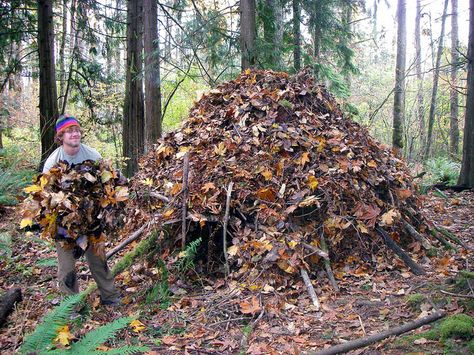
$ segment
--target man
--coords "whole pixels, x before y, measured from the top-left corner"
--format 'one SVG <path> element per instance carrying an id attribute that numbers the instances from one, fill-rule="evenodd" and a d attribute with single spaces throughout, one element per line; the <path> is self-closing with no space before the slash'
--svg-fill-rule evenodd
<path id="1" fill-rule="evenodd" d="M 77 119 L 71 116 L 65 115 L 61 115 L 56 122 L 56 140 L 60 145 L 48 158 L 45 163 L 43 169 L 43 173 L 48 172 L 55 164 L 61 160 L 66 161 L 70 164 L 78 164 L 88 160 L 98 161 L 102 156 L 94 149 L 82 143 L 81 144 L 82 131 L 79 123 Z M 85 252 L 86 258 L 93 277 L 97 284 L 101 297 L 101 303 L 105 305 L 118 305 L 120 302 L 120 296 L 114 284 L 114 278 L 107 265 L 104 247 L 95 248 L 101 255 L 94 255 L 93 248 L 88 247 Z M 78 293 L 79 290 L 75 268 L 75 260 L 76 252 L 78 247 L 70 244 L 70 248 L 65 247 L 57 240 L 56 245 L 58 256 L 58 277 L 60 290 L 68 294 Z M 68 238 L 67 232 L 63 227 L 58 227 L 58 239 L 67 240 Z M 75 243 L 72 239 L 70 243 Z"/>

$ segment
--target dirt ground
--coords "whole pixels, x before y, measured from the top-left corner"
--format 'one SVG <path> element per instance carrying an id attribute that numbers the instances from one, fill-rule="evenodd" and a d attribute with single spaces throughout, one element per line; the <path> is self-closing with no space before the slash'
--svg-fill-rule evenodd
<path id="1" fill-rule="evenodd" d="M 87 332 L 122 316 L 137 315 L 146 328 L 138 332 L 128 328 L 117 334 L 116 338 L 105 345 L 110 348 L 125 344 L 143 344 L 150 347 L 150 353 L 230 354 L 237 353 L 264 354 L 299 353 L 318 350 L 389 329 L 442 310 L 449 314 L 464 313 L 474 317 L 472 305 L 465 298 L 447 295 L 441 291 L 454 292 L 452 286 L 461 270 L 473 271 L 474 253 L 455 244 L 456 251 L 437 246 L 437 256 L 427 257 L 417 260 L 427 273 L 422 276 L 413 276 L 401 261 L 387 251 L 388 258 L 377 260 L 375 270 L 354 258 L 334 267 L 340 292 L 334 292 L 323 271 L 311 274 L 322 307 L 318 312 L 312 304 L 303 282 L 288 290 L 263 289 L 258 300 L 236 283 L 226 284 L 223 279 L 213 279 L 196 274 L 194 287 L 184 284 L 174 275 L 169 275 L 170 303 L 165 308 L 162 303 L 145 301 L 160 273 L 156 258 L 139 260 L 131 267 L 117 276 L 116 281 L 123 295 L 123 304 L 116 308 L 100 306 L 97 291 L 88 296 L 86 310 L 79 319 L 71 320 L 71 331 L 77 339 Z M 13 287 L 21 287 L 23 298 L 0 331 L 0 354 L 13 354 L 21 345 L 23 337 L 32 331 L 44 315 L 59 303 L 62 297 L 57 290 L 55 278 L 56 270 L 55 252 L 50 243 L 39 239 L 36 232 L 22 232 L 17 229 L 19 220 L 14 207 L 0 209 L 0 233 L 11 235 L 11 253 L 0 250 L 0 294 Z M 474 248 L 474 192 L 438 193 L 426 196 L 424 211 L 434 223 L 456 234 L 468 248 Z M 401 342 L 399 337 L 391 337 L 362 349 L 354 350 L 352 354 L 398 354 L 402 353 L 435 354 L 446 352 L 446 344 L 425 338 Z M 81 287 L 85 288 L 91 279 L 86 263 L 79 261 L 78 265 Z M 450 343 L 451 351 L 463 352 L 465 343 L 455 340 Z M 407 334 L 414 334 L 426 331 L 433 325 L 426 325 Z M 418 303 L 410 302 L 411 296 L 420 294 Z M 111 266 L 119 260 L 120 255 L 110 260 Z"/>

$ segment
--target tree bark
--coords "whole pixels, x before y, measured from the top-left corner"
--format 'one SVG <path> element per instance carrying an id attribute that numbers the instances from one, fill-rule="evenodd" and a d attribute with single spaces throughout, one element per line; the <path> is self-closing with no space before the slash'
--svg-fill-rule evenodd
<path id="1" fill-rule="evenodd" d="M 142 22 L 143 4 L 142 0 L 127 0 L 127 49 L 126 72 L 126 83 L 123 122 L 123 156 L 128 159 L 126 165 L 125 172 L 127 176 L 131 176 L 138 170 L 138 157 L 144 153 L 144 107 L 141 75 L 142 69 L 142 51 L 143 47 L 142 38 Z"/>
<path id="2" fill-rule="evenodd" d="M 416 7 L 415 30 L 415 49 L 416 53 L 415 64 L 417 83 L 417 104 L 416 113 L 418 122 L 419 132 L 419 138 L 420 146 L 422 147 L 424 143 L 425 131 L 424 108 L 423 89 L 423 79 L 421 63 L 422 62 L 421 41 L 421 31 L 420 27 L 421 17 L 421 0 L 417 0 Z"/>
<path id="3" fill-rule="evenodd" d="M 468 44 L 467 67 L 467 95 L 465 117 L 463 147 L 463 153 L 461 166 L 461 170 L 458 182 L 459 185 L 463 185 L 470 188 L 474 188 L 474 0 L 470 0 L 469 15 L 469 37 Z"/>
<path id="4" fill-rule="evenodd" d="M 63 15 L 62 24 L 62 31 L 60 43 L 59 56 L 59 69 L 60 73 L 59 94 L 59 106 L 62 107 L 63 105 L 65 86 L 66 77 L 65 64 L 65 52 L 67 33 L 67 8 L 68 0 L 63 0 L 62 5 L 62 17 Z"/>
<path id="5" fill-rule="evenodd" d="M 144 45 L 145 67 L 145 122 L 146 142 L 145 147 L 149 147 L 156 142 L 161 135 L 162 131 L 161 103 L 160 70 L 158 32 L 157 15 L 157 3 L 153 0 L 143 0 L 144 28 Z"/>
<path id="6" fill-rule="evenodd" d="M 447 8 L 448 0 L 444 0 L 444 8 L 442 17 L 441 28 L 441 32 L 438 44 L 435 68 L 434 67 L 433 82 L 432 93 L 429 113 L 428 122 L 428 129 L 426 138 L 426 142 L 424 154 L 424 160 L 428 159 L 431 153 L 432 137 L 434 122 L 435 118 L 436 104 L 437 93 L 438 89 L 439 75 L 442 54 L 445 28 L 445 24 Z"/>
<path id="7" fill-rule="evenodd" d="M 241 69 L 244 70 L 248 68 L 254 67 L 256 63 L 256 48 L 255 44 L 256 40 L 256 7 L 255 0 L 240 0 L 240 27 L 241 61 Z"/>
<path id="8" fill-rule="evenodd" d="M 301 11 L 301 5 L 300 0 L 293 0 L 292 4 L 293 8 L 293 34 L 294 38 L 293 43 L 294 47 L 293 48 L 293 52 L 294 68 L 297 73 L 301 68 Z"/>
<path id="9" fill-rule="evenodd" d="M 396 59 L 395 82 L 394 98 L 393 117 L 393 129 L 392 144 L 395 150 L 400 151 L 403 147 L 403 127 L 404 117 L 405 95 L 405 77 L 406 55 L 406 4 L 405 0 L 398 0 L 397 17 L 398 26 L 397 33 L 397 54 Z"/>
<path id="10" fill-rule="evenodd" d="M 52 0 L 38 0 L 38 43 L 40 82 L 39 95 L 40 126 L 41 140 L 41 159 L 39 169 L 41 171 L 45 161 L 52 151 L 54 146 L 55 124 L 58 114 L 55 65 L 54 54 L 53 8 Z"/>
<path id="11" fill-rule="evenodd" d="M 451 0 L 452 7 L 451 16 L 451 82 L 450 105 L 450 153 L 452 157 L 456 157 L 459 152 L 459 138 L 458 115 L 458 103 L 457 80 L 457 68 L 459 63 L 458 46 L 459 46 L 458 39 L 458 0 Z"/>

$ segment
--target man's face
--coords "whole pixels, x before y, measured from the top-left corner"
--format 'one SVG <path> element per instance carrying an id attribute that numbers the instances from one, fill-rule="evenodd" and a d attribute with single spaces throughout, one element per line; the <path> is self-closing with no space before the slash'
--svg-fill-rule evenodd
<path id="1" fill-rule="evenodd" d="M 65 129 L 62 140 L 63 145 L 66 145 L 73 148 L 79 147 L 81 142 L 81 131 L 79 127 L 76 126 L 72 126 Z"/>

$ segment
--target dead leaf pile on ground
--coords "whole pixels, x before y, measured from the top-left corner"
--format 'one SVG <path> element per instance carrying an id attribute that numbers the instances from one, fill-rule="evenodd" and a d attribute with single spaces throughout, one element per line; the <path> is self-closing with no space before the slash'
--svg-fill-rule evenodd
<path id="1" fill-rule="evenodd" d="M 109 233 L 116 229 L 121 218 L 128 196 L 128 188 L 125 181 L 113 167 L 110 161 L 102 161 L 96 162 L 88 160 L 82 163 L 70 165 L 66 161 L 61 161 L 48 172 L 37 176 L 35 183 L 24 189 L 29 195 L 22 205 L 22 216 L 21 227 L 31 226 L 34 222 L 41 226 L 43 239 L 56 238 L 58 234 L 58 226 L 64 228 L 67 232 L 67 240 L 73 240 L 77 242 L 94 244 L 104 240 Z M 87 240 L 81 242 L 80 238 L 87 237 Z"/>
<path id="2" fill-rule="evenodd" d="M 384 228 L 398 244 L 412 248 L 417 244 L 402 226 L 406 222 L 421 231 L 424 218 L 418 213 L 420 202 L 404 162 L 382 145 L 369 136 L 367 130 L 343 115 L 335 100 L 323 86 L 316 86 L 311 76 L 304 72 L 295 76 L 269 71 L 247 71 L 234 80 L 223 84 L 202 97 L 191 110 L 190 115 L 180 130 L 167 134 L 152 151 L 142 158 L 139 171 L 133 180 L 132 188 L 137 195 L 128 215 L 128 227 L 132 229 L 147 220 L 154 219 L 167 226 L 170 244 L 179 244 L 183 206 L 187 217 L 187 242 L 202 236 L 206 254 L 223 262 L 222 244 L 227 195 L 230 194 L 227 243 L 232 276 L 257 275 L 263 272 L 275 284 L 286 284 L 299 270 L 309 268 L 307 264 L 320 262 L 320 257 L 310 250 L 314 247 L 321 247 L 321 236 L 327 240 L 330 258 L 336 262 L 352 255 L 370 261 L 383 243 L 375 228 Z M 189 167 L 183 164 L 189 156 Z M 190 177 L 184 178 L 187 169 Z"/>

